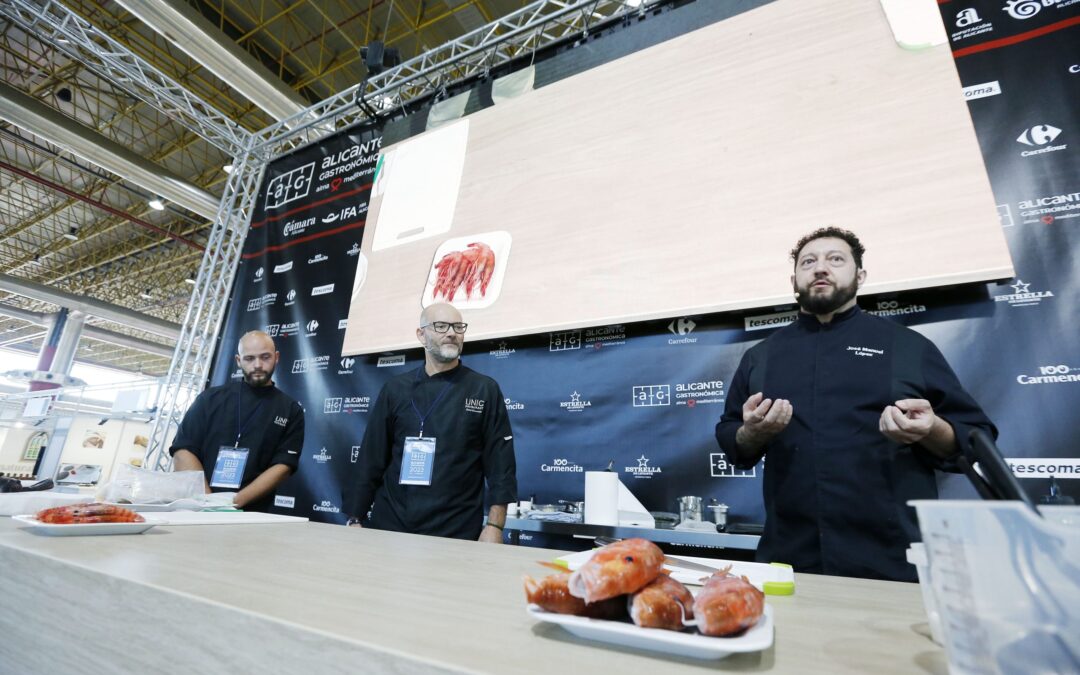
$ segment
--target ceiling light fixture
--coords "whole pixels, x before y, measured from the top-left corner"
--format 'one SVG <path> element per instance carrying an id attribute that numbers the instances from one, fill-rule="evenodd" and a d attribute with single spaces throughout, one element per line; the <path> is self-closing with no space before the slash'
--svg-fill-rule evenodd
<path id="1" fill-rule="evenodd" d="M 228 174 L 230 174 L 233 172 L 234 168 L 233 164 L 230 163 L 223 166 L 223 171 Z"/>
<path id="2" fill-rule="evenodd" d="M 75 226 L 71 226 L 68 232 L 63 234 L 63 237 L 72 241 L 78 241 L 78 228 Z"/>
<path id="3" fill-rule="evenodd" d="M 195 285 L 197 281 L 193 278 L 189 277 L 184 279 L 184 282 L 191 285 Z"/>
<path id="4" fill-rule="evenodd" d="M 146 289 L 145 291 L 140 293 L 139 296 L 144 299 L 149 300 L 154 300 L 153 296 L 151 293 L 151 289 Z"/>
<path id="5" fill-rule="evenodd" d="M 160 211 L 165 209 L 165 205 L 163 199 L 159 197 L 155 197 L 148 201 L 148 206 L 153 209 Z"/>

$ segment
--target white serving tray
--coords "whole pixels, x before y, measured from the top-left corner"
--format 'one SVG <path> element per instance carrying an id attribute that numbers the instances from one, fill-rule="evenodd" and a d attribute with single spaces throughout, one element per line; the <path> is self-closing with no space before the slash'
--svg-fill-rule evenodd
<path id="1" fill-rule="evenodd" d="M 596 619 L 548 612 L 535 605 L 530 604 L 527 609 L 528 615 L 539 621 L 556 624 L 573 634 L 586 639 L 622 646 L 700 659 L 720 659 L 735 653 L 755 652 L 767 649 L 773 645 L 774 631 L 772 608 L 766 603 L 763 615 L 757 624 L 742 634 L 734 637 L 712 637 L 693 632 L 682 632 L 651 628 L 641 628 L 629 622 Z"/>
<path id="2" fill-rule="evenodd" d="M 33 515 L 18 515 L 11 517 L 17 528 L 36 534 L 50 536 L 84 536 L 134 534 L 140 534 L 154 527 L 156 523 L 144 522 L 66 524 L 42 523 Z"/>

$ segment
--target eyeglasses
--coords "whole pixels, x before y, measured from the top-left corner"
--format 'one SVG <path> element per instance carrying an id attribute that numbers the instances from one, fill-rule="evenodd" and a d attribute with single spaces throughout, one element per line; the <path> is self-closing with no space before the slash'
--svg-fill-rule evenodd
<path id="1" fill-rule="evenodd" d="M 436 333 L 447 333 L 451 326 L 456 334 L 463 334 L 467 331 L 468 323 L 460 322 L 453 323 L 441 321 L 435 321 L 427 323 L 421 325 L 420 328 L 431 327 Z"/>

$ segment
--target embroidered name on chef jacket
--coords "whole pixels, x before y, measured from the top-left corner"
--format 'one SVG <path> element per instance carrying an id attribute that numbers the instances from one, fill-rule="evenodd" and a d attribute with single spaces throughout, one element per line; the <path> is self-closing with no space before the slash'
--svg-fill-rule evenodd
<path id="1" fill-rule="evenodd" d="M 282 427 L 286 427 L 288 422 L 288 417 L 275 416 L 274 423 Z"/>
<path id="2" fill-rule="evenodd" d="M 466 398 L 465 401 L 465 412 L 478 413 L 483 413 L 485 404 L 485 401 L 480 399 Z"/>
<path id="3" fill-rule="evenodd" d="M 855 346 L 848 346 L 846 351 L 853 352 L 856 356 L 865 357 L 875 357 L 884 355 L 884 350 L 867 347 Z"/>

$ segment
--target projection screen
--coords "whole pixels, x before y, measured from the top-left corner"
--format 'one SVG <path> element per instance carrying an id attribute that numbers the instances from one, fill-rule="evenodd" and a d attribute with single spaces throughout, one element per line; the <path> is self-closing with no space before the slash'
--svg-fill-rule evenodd
<path id="1" fill-rule="evenodd" d="M 472 340 L 792 303 L 788 249 L 802 233 L 830 223 L 856 231 L 867 245 L 865 294 L 1010 278 L 1013 268 L 953 61 L 946 45 L 915 52 L 899 48 L 876 0 L 780 0 L 536 90 L 385 149 L 373 188 L 342 353 L 356 355 L 418 346 L 413 333 L 423 304 L 450 299 L 462 308 Z"/>

